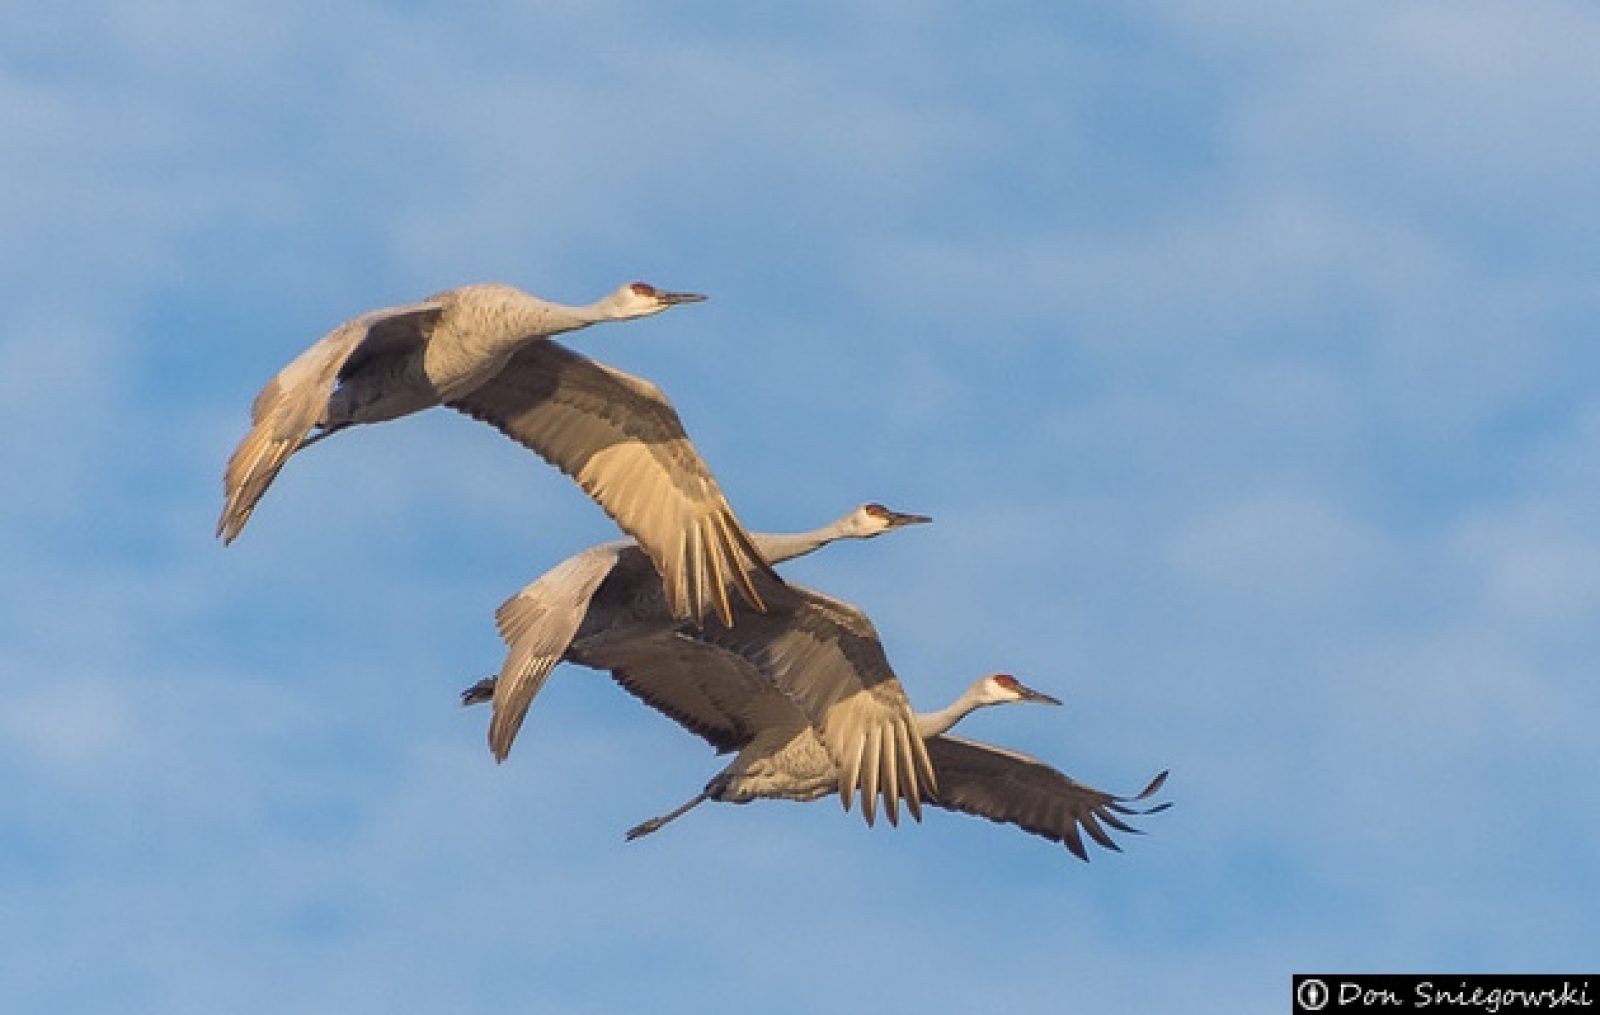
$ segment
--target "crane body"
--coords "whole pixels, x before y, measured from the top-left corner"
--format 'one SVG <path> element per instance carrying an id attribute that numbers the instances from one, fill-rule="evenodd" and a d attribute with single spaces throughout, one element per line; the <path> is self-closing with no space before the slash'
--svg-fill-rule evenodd
<path id="1" fill-rule="evenodd" d="M 646 316 L 705 297 L 632 283 L 585 307 L 558 305 L 501 284 L 469 285 L 437 294 L 422 302 L 365 313 L 333 330 L 271 379 L 252 403 L 252 427 L 228 461 L 218 533 L 226 544 L 238 536 L 272 481 L 296 451 L 356 424 L 389 421 L 442 403 L 489 424 L 568 474 L 641 547 L 661 576 L 672 615 L 701 623 L 708 614 L 730 624 L 734 597 L 759 610 L 764 608 L 755 576 L 770 584 L 778 581 L 751 541 L 666 397 L 654 384 L 588 359 L 551 340 L 551 336 L 606 322 Z"/>

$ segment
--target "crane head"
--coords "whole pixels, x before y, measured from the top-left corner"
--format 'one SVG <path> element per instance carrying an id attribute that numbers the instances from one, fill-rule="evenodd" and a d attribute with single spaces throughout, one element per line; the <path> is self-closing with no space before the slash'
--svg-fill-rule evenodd
<path id="1" fill-rule="evenodd" d="M 930 523 L 933 519 L 929 516 L 894 511 L 879 503 L 874 502 L 863 505 L 855 510 L 847 519 L 849 527 L 854 534 L 860 538 L 870 538 L 889 531 L 909 525 Z"/>
<path id="2" fill-rule="evenodd" d="M 1044 704 L 1060 705 L 1061 701 L 1054 697 L 1035 690 L 1022 683 L 1012 675 L 1000 673 L 979 679 L 980 693 L 986 704 L 993 704 L 1013 702 L 1032 702 Z"/>
<path id="3" fill-rule="evenodd" d="M 657 314 L 675 305 L 705 301 L 707 297 L 699 294 L 665 291 L 644 282 L 633 282 L 622 286 L 607 298 L 609 316 L 615 319 L 629 319 Z"/>

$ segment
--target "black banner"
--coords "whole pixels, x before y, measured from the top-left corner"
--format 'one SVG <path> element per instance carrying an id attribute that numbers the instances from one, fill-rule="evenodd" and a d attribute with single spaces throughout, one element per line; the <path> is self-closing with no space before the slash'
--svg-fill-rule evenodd
<path id="1" fill-rule="evenodd" d="M 1294 1015 L 1425 1012 L 1434 1015 L 1496 1015 L 1532 1012 L 1589 1012 L 1600 1015 L 1600 974 L 1553 975 L 1511 974 L 1340 974 L 1297 974 L 1293 976 L 1292 999 Z"/>

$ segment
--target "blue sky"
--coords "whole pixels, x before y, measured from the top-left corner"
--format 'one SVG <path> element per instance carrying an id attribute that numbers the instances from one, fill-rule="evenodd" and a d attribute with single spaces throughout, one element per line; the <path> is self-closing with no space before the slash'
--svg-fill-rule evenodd
<path id="1" fill-rule="evenodd" d="M 1100 4 L 671 5 L 50 3 L 16 0 L 0 14 L 0 429 L 0 674 L 1 1009 L 60 1012 L 663 1010 L 875 1010 L 1282 1011 L 1293 970 L 1575 970 L 1592 966 L 1600 936 L 1600 796 L 1594 788 L 1600 652 L 1599 290 L 1600 10 L 1576 3 Z M 497 280 L 577 303 L 634 278 L 711 294 L 711 303 L 578 336 L 573 345 L 665 387 L 745 520 L 756 529 L 810 528 L 869 498 L 938 517 L 936 526 L 818 555 L 790 572 L 869 611 L 915 703 L 936 707 L 983 671 L 1010 670 L 1068 705 L 978 715 L 965 732 L 1028 750 L 1099 786 L 1129 792 L 1166 766 L 1174 807 L 1123 853 L 1083 865 L 1034 837 L 955 815 L 870 832 L 831 803 L 708 807 L 638 844 L 621 832 L 691 795 L 720 764 L 702 745 L 587 671 L 557 671 L 507 765 L 495 767 L 455 692 L 499 664 L 492 609 L 526 580 L 614 531 L 572 486 L 488 429 L 442 411 L 341 436 L 291 464 L 235 547 L 213 541 L 221 468 L 263 380 L 339 320 L 463 282 Z"/>

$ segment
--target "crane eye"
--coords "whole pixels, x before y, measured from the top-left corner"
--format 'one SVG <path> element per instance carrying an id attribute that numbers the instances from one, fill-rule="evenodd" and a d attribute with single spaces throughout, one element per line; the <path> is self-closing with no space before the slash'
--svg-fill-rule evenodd
<path id="1" fill-rule="evenodd" d="M 653 297 L 657 295 L 657 290 L 651 285 L 641 282 L 631 283 L 629 287 L 634 294 L 644 297 Z"/>

